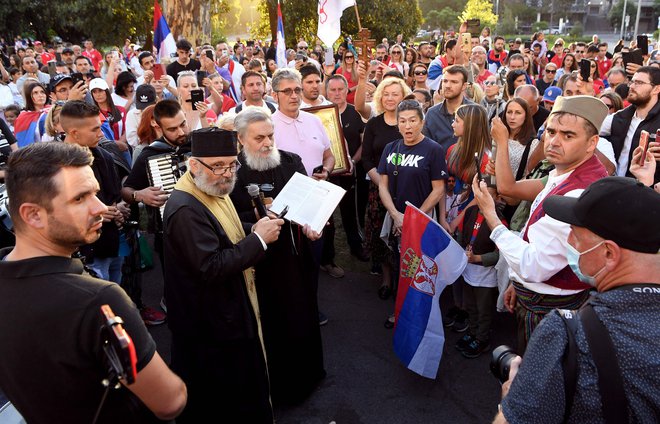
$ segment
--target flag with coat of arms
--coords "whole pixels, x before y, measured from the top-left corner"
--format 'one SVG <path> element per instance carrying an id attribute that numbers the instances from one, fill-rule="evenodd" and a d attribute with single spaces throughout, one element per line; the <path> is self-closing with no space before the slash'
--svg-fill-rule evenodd
<path id="1" fill-rule="evenodd" d="M 439 305 L 439 297 L 444 288 L 455 281 L 461 275 L 467 264 L 467 258 L 463 249 L 439 224 L 410 203 L 406 202 L 400 250 L 401 254 L 399 281 L 395 310 L 396 324 L 393 343 L 395 352 L 401 361 L 411 370 L 422 376 L 434 379 L 437 374 L 445 339 L 441 311 Z"/>

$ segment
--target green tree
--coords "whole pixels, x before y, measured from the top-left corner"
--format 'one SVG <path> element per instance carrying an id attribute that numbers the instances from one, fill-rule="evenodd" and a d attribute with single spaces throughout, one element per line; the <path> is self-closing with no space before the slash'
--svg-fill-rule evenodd
<path id="1" fill-rule="evenodd" d="M 622 17 L 623 12 L 624 0 L 619 0 L 610 10 L 608 14 L 608 19 L 610 23 L 613 27 L 619 31 L 621 27 Z M 632 0 L 627 0 L 626 13 L 631 16 L 630 21 L 630 27 L 634 26 L 635 19 L 637 7 L 637 3 Z"/>
<path id="2" fill-rule="evenodd" d="M 515 34 L 515 22 L 514 17 L 510 8 L 505 8 L 500 20 L 499 20 L 497 28 L 497 34 L 503 35 L 506 34 Z"/>
<path id="3" fill-rule="evenodd" d="M 468 0 L 462 13 L 460 19 L 463 23 L 469 19 L 480 19 L 482 28 L 486 26 L 493 28 L 497 25 L 498 17 L 493 12 L 493 3 L 487 0 Z"/>

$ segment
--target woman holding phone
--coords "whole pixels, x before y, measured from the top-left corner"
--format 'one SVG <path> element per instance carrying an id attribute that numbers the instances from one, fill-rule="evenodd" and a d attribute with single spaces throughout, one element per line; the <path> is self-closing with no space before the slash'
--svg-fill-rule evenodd
<path id="1" fill-rule="evenodd" d="M 199 87 L 197 83 L 197 77 L 194 71 L 183 71 L 178 74 L 177 82 L 178 100 L 185 114 L 189 131 L 193 131 L 202 128 L 207 128 L 209 125 L 206 115 L 209 110 L 208 106 L 204 101 L 204 90 Z"/>

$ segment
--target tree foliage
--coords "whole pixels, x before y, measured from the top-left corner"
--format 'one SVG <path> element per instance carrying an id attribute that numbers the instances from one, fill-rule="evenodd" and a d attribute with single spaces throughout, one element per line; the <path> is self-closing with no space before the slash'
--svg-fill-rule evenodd
<path id="1" fill-rule="evenodd" d="M 622 16 L 623 12 L 624 0 L 620 0 L 611 8 L 608 14 L 608 19 L 611 25 L 618 30 L 621 28 Z M 635 17 L 636 17 L 637 3 L 632 0 L 627 0 L 626 10 L 626 14 L 631 16 L 630 21 L 629 27 L 634 27 Z"/>
<path id="2" fill-rule="evenodd" d="M 496 26 L 498 18 L 493 12 L 493 3 L 487 0 L 468 0 L 462 13 L 460 19 L 463 23 L 469 19 L 480 19 L 482 28 L 486 26 L 492 28 Z"/>
<path id="3" fill-rule="evenodd" d="M 425 19 L 425 23 L 429 25 L 432 29 L 439 28 L 443 30 L 448 30 L 452 28 L 457 28 L 459 25 L 459 20 L 458 18 L 460 13 L 449 7 L 445 7 L 441 10 L 432 10 L 428 12 Z"/>
<path id="4" fill-rule="evenodd" d="M 499 20 L 497 28 L 497 34 L 514 34 L 516 29 L 515 26 L 515 20 L 511 8 L 505 8 L 500 20 Z"/>
<path id="5" fill-rule="evenodd" d="M 360 0 L 358 4 L 362 27 L 372 30 L 372 38 L 379 40 L 384 37 L 395 38 L 397 34 L 403 34 L 404 39 L 414 36 L 422 21 L 421 11 L 416 1 L 404 2 L 394 2 L 390 0 Z M 301 37 L 309 42 L 316 40 L 317 25 L 318 21 L 317 1 L 305 0 L 287 0 L 281 2 L 281 6 L 286 40 L 289 45 L 294 45 Z M 262 0 L 259 6 L 260 18 L 259 25 L 255 25 L 251 35 L 259 38 L 270 37 L 273 32 L 273 25 L 276 21 L 276 5 L 274 8 L 271 0 Z M 353 8 L 346 9 L 341 20 L 342 36 L 352 35 L 354 38 L 358 31 L 357 21 Z"/>

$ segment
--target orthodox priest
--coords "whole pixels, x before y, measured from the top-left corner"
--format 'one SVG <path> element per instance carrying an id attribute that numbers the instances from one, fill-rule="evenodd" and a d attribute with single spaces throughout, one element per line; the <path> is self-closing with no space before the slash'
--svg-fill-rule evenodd
<path id="1" fill-rule="evenodd" d="M 318 324 L 317 279 L 310 241 L 319 239 L 320 235 L 307 226 L 301 227 L 287 221 L 279 238 L 266 253 L 264 258 L 256 265 L 256 283 L 271 385 L 271 394 L 275 404 L 296 404 L 305 400 L 325 375 L 320 329 Z M 247 107 L 235 118 L 235 125 L 242 148 L 239 159 L 243 165 L 238 172 L 236 188 L 230 195 L 243 221 L 254 222 L 258 219 L 247 189 L 248 184 L 257 184 L 266 198 L 275 198 L 296 171 L 306 176 L 305 168 L 300 157 L 295 154 L 279 150 L 274 145 L 274 128 L 269 113 L 258 107 Z"/>
<path id="2" fill-rule="evenodd" d="M 167 203 L 164 216 L 165 293 L 168 300 L 169 326 L 172 332 L 172 366 L 189 387 L 189 403 L 177 423 L 226 422 L 272 423 L 273 419 L 253 267 L 264 255 L 269 244 L 277 240 L 283 220 L 264 218 L 253 224 L 242 223 L 228 194 L 232 191 L 240 164 L 237 159 L 236 133 L 212 127 L 192 132 L 192 151 L 187 171 L 177 183 Z"/>

